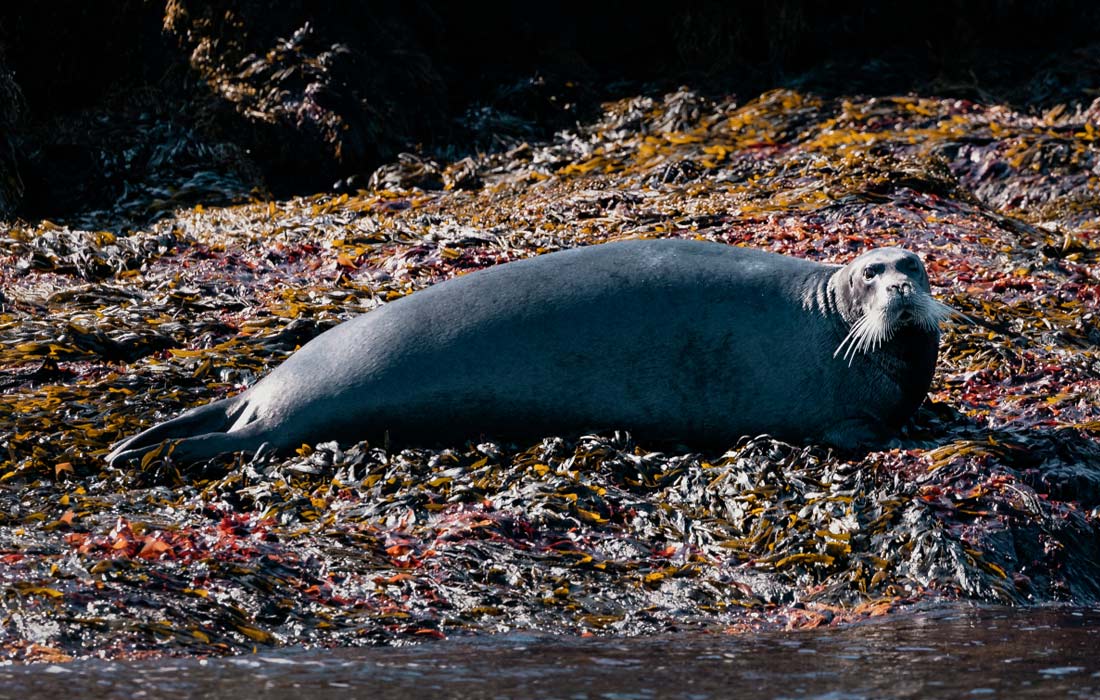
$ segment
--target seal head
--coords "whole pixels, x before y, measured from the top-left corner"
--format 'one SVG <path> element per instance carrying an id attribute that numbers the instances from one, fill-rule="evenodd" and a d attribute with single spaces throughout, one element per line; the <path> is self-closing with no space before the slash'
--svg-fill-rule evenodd
<path id="1" fill-rule="evenodd" d="M 849 331 L 834 352 L 834 356 L 841 356 L 851 364 L 857 355 L 877 352 L 901 330 L 911 326 L 938 337 L 940 324 L 952 316 L 953 310 L 932 297 L 927 273 L 919 257 L 910 251 L 893 247 L 875 249 L 862 255 L 836 273 L 829 281 L 830 295 L 836 300 L 838 311 L 849 325 Z"/>

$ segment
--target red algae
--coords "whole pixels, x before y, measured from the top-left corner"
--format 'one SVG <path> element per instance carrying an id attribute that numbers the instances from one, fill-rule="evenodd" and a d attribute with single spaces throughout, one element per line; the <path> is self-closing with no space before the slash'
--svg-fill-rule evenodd
<path id="1" fill-rule="evenodd" d="M 40 222 L 0 231 L 0 437 L 1 650 L 8 658 L 53 661 L 82 656 L 202 655 L 248 651 L 260 645 L 361 645 L 523 629 L 618 635 L 681 629 L 807 628 L 848 623 L 928 600 L 1094 604 L 1100 597 L 1097 516 L 1100 503 L 1100 158 L 1095 109 L 1026 114 L 998 105 L 916 96 L 826 98 L 785 90 L 713 101 L 684 88 L 661 98 L 637 97 L 605 105 L 602 118 L 546 142 L 523 143 L 447 165 L 409 156 L 381 169 L 368 190 L 182 211 L 128 237 Z M 128 471 L 109 469 L 101 459 L 112 442 L 186 408 L 241 391 L 307 340 L 343 320 L 457 274 L 563 248 L 637 236 L 702 238 L 842 263 L 871 246 L 902 245 L 924 257 L 936 295 L 982 323 L 947 327 L 931 395 L 894 448 L 846 461 L 829 451 L 755 437 L 710 453 L 618 433 L 558 436 L 523 445 L 484 442 L 398 451 L 368 444 L 305 446 L 290 459 L 237 457 L 184 473 L 158 457 Z M 436 170 L 444 189 L 421 190 L 426 168 Z"/>

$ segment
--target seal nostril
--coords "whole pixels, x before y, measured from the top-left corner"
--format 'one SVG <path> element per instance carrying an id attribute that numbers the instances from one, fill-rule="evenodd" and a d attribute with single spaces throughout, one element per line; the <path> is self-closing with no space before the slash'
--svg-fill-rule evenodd
<path id="1" fill-rule="evenodd" d="M 890 284 L 887 288 L 892 293 L 902 295 L 907 295 L 911 293 L 913 288 L 912 283 L 906 280 Z"/>

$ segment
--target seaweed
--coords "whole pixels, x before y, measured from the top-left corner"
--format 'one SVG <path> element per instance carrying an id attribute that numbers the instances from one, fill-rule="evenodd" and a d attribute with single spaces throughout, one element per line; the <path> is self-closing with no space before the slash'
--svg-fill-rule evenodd
<path id="1" fill-rule="evenodd" d="M 1097 517 L 1100 512 L 1100 205 L 1096 111 L 1067 107 L 1034 114 L 959 99 L 897 96 L 831 98 L 779 89 L 750 100 L 709 99 L 683 88 L 661 98 L 636 97 L 606 104 L 601 117 L 576 129 L 451 162 L 411 153 L 378 170 L 366 189 L 236 205 L 182 208 L 127 236 L 40 222 L 6 226 L 0 239 L 0 437 L 0 646 L 14 659 L 236 653 L 267 645 L 392 644 L 521 628 L 595 634 L 634 634 L 691 627 L 736 633 L 768 626 L 803 627 L 843 624 L 927 600 L 1093 604 L 1100 599 Z M 709 453 L 621 433 L 549 436 L 526 445 L 485 441 L 398 450 L 384 444 L 305 445 L 291 458 L 241 455 L 183 472 L 159 454 L 130 469 L 110 469 L 102 459 L 112 441 L 192 406 L 241 391 L 303 343 L 336 323 L 457 274 L 568 247 L 637 236 L 702 238 L 843 263 L 871 245 L 903 245 L 923 255 L 937 295 L 982 323 L 947 327 L 934 384 L 925 405 L 891 448 L 856 458 L 754 436 Z"/>

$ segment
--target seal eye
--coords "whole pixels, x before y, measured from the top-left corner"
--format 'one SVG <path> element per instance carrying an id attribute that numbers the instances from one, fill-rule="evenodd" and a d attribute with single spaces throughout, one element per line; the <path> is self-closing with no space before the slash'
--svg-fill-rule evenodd
<path id="1" fill-rule="evenodd" d="M 868 281 L 872 280 L 876 276 L 876 272 L 872 267 L 868 267 L 863 270 L 863 278 Z"/>

